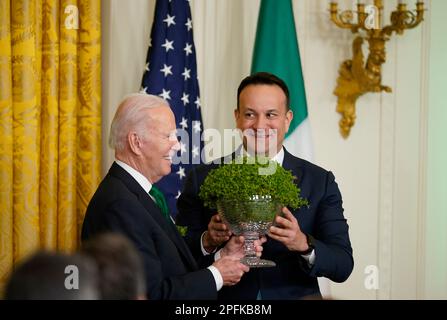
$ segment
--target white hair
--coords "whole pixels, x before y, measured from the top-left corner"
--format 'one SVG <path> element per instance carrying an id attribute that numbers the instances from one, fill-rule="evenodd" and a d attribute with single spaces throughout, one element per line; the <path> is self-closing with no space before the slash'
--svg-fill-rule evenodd
<path id="1" fill-rule="evenodd" d="M 145 135 L 144 129 L 142 126 L 143 121 L 148 120 L 143 114 L 145 110 L 163 106 L 169 107 L 168 102 L 159 96 L 144 94 L 146 93 L 134 93 L 124 97 L 117 110 L 111 124 L 109 139 L 109 146 L 117 151 L 121 151 L 125 149 L 127 136 L 130 130 L 135 130 L 145 139 Z"/>

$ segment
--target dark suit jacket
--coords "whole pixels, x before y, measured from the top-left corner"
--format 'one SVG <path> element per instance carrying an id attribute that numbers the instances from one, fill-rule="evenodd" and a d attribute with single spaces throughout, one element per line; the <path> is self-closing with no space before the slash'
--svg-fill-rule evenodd
<path id="1" fill-rule="evenodd" d="M 147 293 L 149 299 L 217 299 L 217 292 L 214 277 L 208 269 L 199 270 L 197 263 L 185 242 L 178 232 L 174 224 L 166 219 L 150 197 L 131 175 L 118 165 L 114 163 L 106 176 L 99 186 L 88 206 L 82 229 L 82 240 L 85 240 L 98 233 L 109 231 L 122 233 L 132 240 L 142 257 L 147 280 Z"/>
<path id="2" fill-rule="evenodd" d="M 295 157 L 285 150 L 283 167 L 292 171 L 301 190 L 301 196 L 309 200 L 309 206 L 292 212 L 297 219 L 303 232 L 310 234 L 315 238 L 315 251 L 316 257 L 313 267 L 309 268 L 307 262 L 298 253 L 289 251 L 281 242 L 270 239 L 264 244 L 263 258 L 275 261 L 278 266 L 269 268 L 251 269 L 236 286 L 223 288 L 219 293 L 219 299 L 256 299 L 259 290 L 263 299 L 299 299 L 305 297 L 321 297 L 316 277 L 324 276 L 336 282 L 343 282 L 348 278 L 353 268 L 352 250 L 349 238 L 347 222 L 343 215 L 342 198 L 333 174 L 305 160 Z M 217 163 L 195 167 L 188 176 L 183 192 L 180 197 L 177 204 L 179 212 L 177 216 L 177 224 L 188 226 L 187 243 L 198 258 L 202 254 L 200 248 L 200 236 L 206 229 L 211 217 L 217 211 L 204 207 L 198 193 L 201 185 L 210 170 L 218 167 Z"/>

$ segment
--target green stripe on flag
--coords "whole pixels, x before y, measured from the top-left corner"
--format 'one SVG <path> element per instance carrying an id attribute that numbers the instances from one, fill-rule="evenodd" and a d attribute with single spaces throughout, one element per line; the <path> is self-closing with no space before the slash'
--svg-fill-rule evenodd
<path id="1" fill-rule="evenodd" d="M 258 19 L 256 37 L 252 63 L 252 73 L 263 71 L 273 73 L 285 81 L 288 86 L 290 93 L 291 108 L 294 114 L 288 133 L 289 135 L 307 116 L 307 105 L 303 78 L 298 44 L 291 0 L 262 0 Z"/>

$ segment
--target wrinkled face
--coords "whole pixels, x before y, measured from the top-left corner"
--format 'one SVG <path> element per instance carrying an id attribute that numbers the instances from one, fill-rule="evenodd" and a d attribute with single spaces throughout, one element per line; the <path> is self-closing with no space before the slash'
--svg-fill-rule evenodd
<path id="1" fill-rule="evenodd" d="M 144 174 L 153 184 L 159 180 L 164 176 L 168 175 L 171 171 L 172 158 L 179 149 L 179 143 L 176 134 L 176 130 L 175 117 L 170 108 L 164 107 L 160 107 L 145 111 L 150 115 L 150 118 L 146 124 L 145 137 L 142 141 L 141 154 L 141 163 Z"/>
<path id="2" fill-rule="evenodd" d="M 244 88 L 240 94 L 239 99 L 239 110 L 235 110 L 236 127 L 243 132 L 244 138 L 244 146 L 249 153 L 253 153 L 274 156 L 282 147 L 286 132 L 288 131 L 293 115 L 292 111 L 287 111 L 286 102 L 286 96 L 280 87 L 275 85 L 262 85 L 250 85 Z"/>

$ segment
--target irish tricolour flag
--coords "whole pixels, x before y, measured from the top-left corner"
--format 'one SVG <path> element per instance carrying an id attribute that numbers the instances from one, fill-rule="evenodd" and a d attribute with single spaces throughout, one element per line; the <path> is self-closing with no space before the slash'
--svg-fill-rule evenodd
<path id="1" fill-rule="evenodd" d="M 312 161 L 312 147 L 310 129 L 308 117 L 306 97 L 297 38 L 291 0 L 262 0 L 258 20 L 256 37 L 252 65 L 252 73 L 260 71 L 264 71 L 272 73 L 284 80 L 287 84 L 290 92 L 291 107 L 294 117 L 286 137 L 285 144 L 287 150 L 296 156 Z"/>
<path id="2" fill-rule="evenodd" d="M 291 0 L 262 0 L 259 14 L 255 44 L 252 65 L 252 73 L 262 71 L 270 72 L 278 76 L 285 81 L 288 86 L 290 92 L 291 108 L 294 114 L 293 120 L 286 137 L 285 144 L 287 150 L 296 156 L 311 161 L 313 159 L 310 127 L 308 117 L 306 97 L 301 63 Z M 324 278 L 319 278 L 318 280 L 323 297 L 330 297 L 330 283 L 328 279 Z"/>

